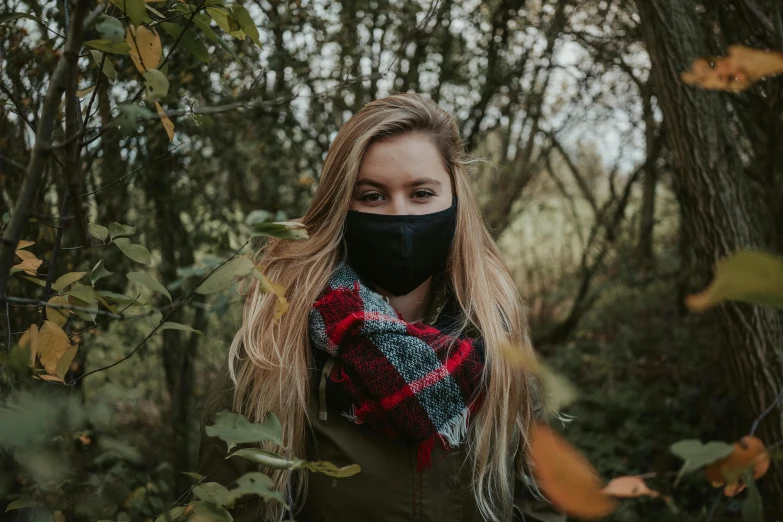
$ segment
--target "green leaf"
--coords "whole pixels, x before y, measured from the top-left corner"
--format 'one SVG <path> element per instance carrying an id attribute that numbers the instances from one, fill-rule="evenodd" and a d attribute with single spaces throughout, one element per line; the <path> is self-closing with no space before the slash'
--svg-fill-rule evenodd
<path id="1" fill-rule="evenodd" d="M 95 26 L 95 27 L 104 39 L 116 42 L 125 41 L 126 33 L 125 29 L 122 24 L 117 18 L 105 14 L 100 16 Z"/>
<path id="2" fill-rule="evenodd" d="M 116 42 L 106 39 L 100 39 L 96 40 L 92 40 L 85 42 L 85 45 L 106 53 L 112 54 L 129 55 L 129 47 L 126 41 Z"/>
<path id="3" fill-rule="evenodd" d="M 282 428 L 279 421 L 275 415 L 268 413 L 262 423 L 251 423 L 244 416 L 225 410 L 218 413 L 215 417 L 214 424 L 206 427 L 206 434 L 212 437 L 217 437 L 226 442 L 231 450 L 237 444 L 271 441 L 279 445 L 282 444 Z"/>
<path id="4" fill-rule="evenodd" d="M 256 448 L 244 448 L 236 451 L 229 456 L 232 457 L 241 457 L 269 468 L 273 469 L 290 470 L 297 469 L 298 459 L 295 460 L 287 459 L 279 455 Z"/>
<path id="5" fill-rule="evenodd" d="M 682 459 L 684 463 L 675 482 L 675 486 L 684 474 L 701 468 L 729 455 L 733 452 L 733 446 L 724 442 L 718 441 L 711 441 L 704 445 L 700 440 L 692 439 L 688 439 L 679 441 L 671 445 L 671 452 L 675 455 Z"/>
<path id="6" fill-rule="evenodd" d="M 207 64 L 209 61 L 209 53 L 205 45 L 197 38 L 195 33 L 189 29 L 184 31 L 182 26 L 175 23 L 163 22 L 159 25 L 176 40 L 179 39 L 180 44 L 202 63 Z"/>
<path id="7" fill-rule="evenodd" d="M 204 476 L 198 473 L 192 472 L 181 472 L 184 474 L 198 481 L 203 479 L 205 477 Z"/>
<path id="8" fill-rule="evenodd" d="M 705 291 L 688 297 L 687 304 L 692 310 L 699 311 L 712 307 L 726 300 L 783 308 L 783 259 L 764 252 L 752 251 L 739 251 L 717 262 L 714 280 Z"/>
<path id="9" fill-rule="evenodd" d="M 117 293 L 111 291 L 105 290 L 99 290 L 95 292 L 100 296 L 105 298 L 110 299 L 122 304 L 126 304 L 135 301 L 138 303 L 142 300 L 136 300 L 135 297 Z"/>
<path id="10" fill-rule="evenodd" d="M 106 227 L 93 223 L 88 223 L 88 230 L 91 235 L 104 242 L 109 235 L 109 231 Z"/>
<path id="11" fill-rule="evenodd" d="M 233 57 L 236 62 L 242 64 L 238 57 L 230 46 L 220 35 L 216 34 L 210 26 L 210 20 L 208 16 L 201 14 L 197 14 L 193 19 L 193 23 L 200 29 L 207 38 L 209 40 L 223 47 Z"/>
<path id="12" fill-rule="evenodd" d="M 257 46 L 261 47 L 261 43 L 259 39 L 259 32 L 254 22 L 245 8 L 240 4 L 234 4 L 231 8 L 231 13 L 238 23 L 240 27 L 245 33 Z"/>
<path id="13" fill-rule="evenodd" d="M 196 330 L 189 326 L 180 323 L 172 322 L 165 322 L 157 331 L 168 330 L 178 330 L 182 331 L 193 332 L 199 335 L 202 334 L 201 330 Z"/>
<path id="14" fill-rule="evenodd" d="M 208 522 L 231 522 L 234 520 L 230 513 L 223 507 L 218 505 L 213 502 L 207 502 L 197 501 L 188 504 L 194 508 L 192 514 L 189 518 L 189 520 Z"/>
<path id="15" fill-rule="evenodd" d="M 135 104 L 124 104 L 119 106 L 119 113 L 113 120 L 114 124 L 118 126 L 121 132 L 126 135 L 130 134 L 136 131 L 137 127 L 137 119 L 140 118 L 148 120 L 154 117 L 154 113 L 145 107 Z"/>
<path id="16" fill-rule="evenodd" d="M 72 296 L 86 303 L 90 306 L 97 305 L 98 297 L 95 291 L 91 286 L 83 285 L 77 285 L 79 286 L 74 286 L 67 292 L 64 294 L 67 295 Z"/>
<path id="17" fill-rule="evenodd" d="M 132 24 L 137 26 L 141 24 L 146 17 L 144 0 L 114 0 L 113 3 L 123 10 L 131 21 Z"/>
<path id="18" fill-rule="evenodd" d="M 764 520 L 763 505 L 762 498 L 752 477 L 752 472 L 747 472 L 744 478 L 748 493 L 742 507 L 742 516 L 743 522 L 763 522 Z"/>
<path id="19" fill-rule="evenodd" d="M 126 277 L 132 281 L 143 285 L 152 290 L 162 294 L 169 298 L 170 302 L 173 302 L 171 295 L 162 284 L 148 275 L 142 272 L 129 272 Z"/>
<path id="20" fill-rule="evenodd" d="M 118 238 L 112 242 L 129 258 L 139 263 L 147 265 L 151 265 L 151 255 L 144 245 L 132 244 L 128 238 Z"/>
<path id="21" fill-rule="evenodd" d="M 96 50 L 91 50 L 90 52 L 96 64 L 100 67 L 103 62 L 102 72 L 109 80 L 114 81 L 116 77 L 116 73 L 113 62 L 107 57 L 104 61 L 104 53 Z"/>
<path id="22" fill-rule="evenodd" d="M 302 223 L 287 221 L 289 222 L 258 223 L 252 227 L 252 232 L 254 237 L 259 236 L 265 236 L 286 239 L 291 239 L 296 240 L 309 238 L 306 228 Z"/>
<path id="23" fill-rule="evenodd" d="M 41 502 L 33 499 L 19 499 L 9 503 L 6 508 L 5 512 L 19 509 L 23 509 L 36 506 Z"/>
<path id="24" fill-rule="evenodd" d="M 193 493 L 201 500 L 214 503 L 220 506 L 226 506 L 229 502 L 229 492 L 226 487 L 216 482 L 207 482 L 193 487 Z"/>
<path id="25" fill-rule="evenodd" d="M 91 285 L 94 286 L 96 282 L 105 277 L 113 274 L 114 272 L 109 271 L 106 269 L 104 267 L 103 259 L 100 259 L 93 268 L 90 273 L 90 277 Z"/>
<path id="26" fill-rule="evenodd" d="M 123 224 L 116 222 L 114 222 L 109 225 L 108 229 L 110 237 L 113 239 L 124 236 L 129 236 L 135 234 L 136 230 L 133 226 Z"/>
<path id="27" fill-rule="evenodd" d="M 173 522 L 179 519 L 184 513 L 188 506 L 178 506 L 164 512 L 155 519 L 155 521 L 168 522 Z"/>
<path id="28" fill-rule="evenodd" d="M 46 283 L 45 280 L 39 279 L 29 276 L 21 276 L 21 277 L 30 281 L 42 287 L 46 287 Z"/>
<path id="29" fill-rule="evenodd" d="M 282 492 L 274 490 L 274 484 L 271 478 L 264 474 L 259 472 L 249 472 L 236 479 L 237 487 L 228 492 L 228 497 L 229 505 L 232 505 L 239 497 L 250 495 L 255 495 L 260 497 L 266 501 L 272 500 L 276 501 L 285 506 L 286 504 Z"/>
<path id="30" fill-rule="evenodd" d="M 337 478 L 342 478 L 352 476 L 360 472 L 362 468 L 356 464 L 342 467 L 338 467 L 331 462 L 323 461 L 311 462 L 296 458 L 294 459 L 287 459 L 279 455 L 256 448 L 244 448 L 236 451 L 229 456 L 234 457 L 241 457 L 269 468 L 274 469 L 288 470 L 307 469 L 313 472 L 320 473 Z"/>
<path id="31" fill-rule="evenodd" d="M 143 74 L 145 81 L 145 90 L 147 101 L 153 103 L 160 100 L 165 97 L 168 92 L 169 86 L 169 82 L 164 73 L 156 69 L 147 69 Z"/>
<path id="32" fill-rule="evenodd" d="M 86 272 L 71 272 L 65 274 L 61 276 L 52 284 L 52 288 L 60 293 L 62 291 L 70 285 L 77 281 L 87 274 Z"/>
<path id="33" fill-rule="evenodd" d="M 45 25 L 42 19 L 38 17 L 31 14 L 20 12 L 14 12 L 10 13 L 0 14 L 0 25 L 22 18 L 29 19 Z"/>
<path id="34" fill-rule="evenodd" d="M 210 294 L 220 292 L 230 287 L 235 276 L 247 276 L 255 267 L 251 260 L 246 257 L 237 257 L 232 259 L 213 272 L 205 281 L 204 280 L 195 291 L 200 294 Z"/>

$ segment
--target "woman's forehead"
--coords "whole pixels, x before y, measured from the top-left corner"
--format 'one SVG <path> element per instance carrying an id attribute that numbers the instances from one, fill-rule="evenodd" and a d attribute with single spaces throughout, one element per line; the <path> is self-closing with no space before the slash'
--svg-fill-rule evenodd
<path id="1" fill-rule="evenodd" d="M 360 165 L 357 182 L 372 182 L 385 185 L 437 183 L 444 184 L 450 183 L 450 177 L 444 165 L 443 159 L 438 149 L 426 136 L 415 134 L 408 134 L 380 140 L 372 143 L 367 149 Z"/>

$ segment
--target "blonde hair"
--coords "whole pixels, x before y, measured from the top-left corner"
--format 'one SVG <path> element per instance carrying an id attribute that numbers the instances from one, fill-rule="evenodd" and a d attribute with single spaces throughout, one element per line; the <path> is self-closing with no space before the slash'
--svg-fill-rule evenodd
<path id="1" fill-rule="evenodd" d="M 343 227 L 362 159 L 369 145 L 382 138 L 414 132 L 430 140 L 439 150 L 448 169 L 458 201 L 456 231 L 448 263 L 451 286 L 464 314 L 463 327 L 473 324 L 484 337 L 487 361 L 482 378 L 487 391 L 484 404 L 472 421 L 468 447 L 468 461 L 472 468 L 472 489 L 481 514 L 488 520 L 511 518 L 514 476 L 526 463 L 514 469 L 509 456 L 521 450 L 526 455 L 531 408 L 527 390 L 527 373 L 506 363 L 500 350 L 507 343 L 533 356 L 521 298 L 482 219 L 474 194 L 469 186 L 464 148 L 455 119 L 429 98 L 412 93 L 394 95 L 368 103 L 342 126 L 327 154 L 313 202 L 302 220 L 311 235 L 309 241 L 270 240 L 256 255 L 255 261 L 264 266 L 267 277 L 286 286 L 290 309 L 280 320 L 274 321 L 275 297 L 258 291 L 257 281 L 248 289 L 242 324 L 230 347 L 230 372 L 235 385 L 235 408 L 252 420 L 260 421 L 268 411 L 276 414 L 283 425 L 283 447 L 275 449 L 287 455 L 305 456 L 309 413 L 311 360 L 308 333 L 308 319 L 311 306 L 325 286 L 335 266 L 344 257 Z M 297 492 L 286 491 L 300 502 L 306 497 L 306 473 L 297 478 Z M 280 490 L 290 487 L 290 472 L 277 471 L 272 475 Z M 266 506 L 267 521 L 280 514 L 280 507 Z"/>

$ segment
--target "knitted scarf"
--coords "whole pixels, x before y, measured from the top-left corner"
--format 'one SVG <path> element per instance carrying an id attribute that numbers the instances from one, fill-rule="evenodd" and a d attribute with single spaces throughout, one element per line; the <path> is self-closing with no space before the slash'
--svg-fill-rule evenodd
<path id="1" fill-rule="evenodd" d="M 407 323 L 395 309 L 379 294 L 369 289 L 350 266 L 341 263 L 333 273 L 326 288 L 313 305 L 310 313 L 309 328 L 312 345 L 317 350 L 332 356 L 333 365 L 326 376 L 327 404 L 343 412 L 344 417 L 357 424 L 367 423 L 382 434 L 391 437 L 400 437 L 418 444 L 417 471 L 421 471 L 431 466 L 431 453 L 437 441 L 446 449 L 458 446 L 466 439 L 469 418 L 479 408 L 484 396 L 480 382 L 483 366 L 483 348 L 477 339 L 455 337 L 421 323 Z"/>

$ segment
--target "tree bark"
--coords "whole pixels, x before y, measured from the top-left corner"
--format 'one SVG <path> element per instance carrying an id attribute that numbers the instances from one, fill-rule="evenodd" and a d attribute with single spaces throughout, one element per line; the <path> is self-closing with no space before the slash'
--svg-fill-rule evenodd
<path id="1" fill-rule="evenodd" d="M 707 54 L 706 34 L 699 22 L 694 0 L 638 0 L 636 4 L 639 10 L 643 35 L 651 61 L 653 79 L 662 111 L 673 162 L 674 186 L 682 211 L 684 232 L 688 235 L 697 270 L 706 277 L 717 260 L 736 250 L 766 248 L 758 203 L 751 200 L 749 187 L 737 150 L 737 138 L 729 128 L 730 115 L 727 110 L 724 95 L 687 86 L 679 81 L 679 73 L 689 69 L 694 58 Z M 755 417 L 774 401 L 783 386 L 783 323 L 779 312 L 769 308 L 729 303 L 716 310 L 726 340 L 727 352 L 724 358 L 727 376 L 736 386 L 737 394 L 741 396 L 746 416 L 742 430 L 747 431 Z M 783 513 L 783 469 L 773 465 L 769 475 L 760 480 L 767 516 L 780 517 Z M 780 408 L 775 408 L 759 426 L 759 435 L 768 445 L 782 439 Z"/>

